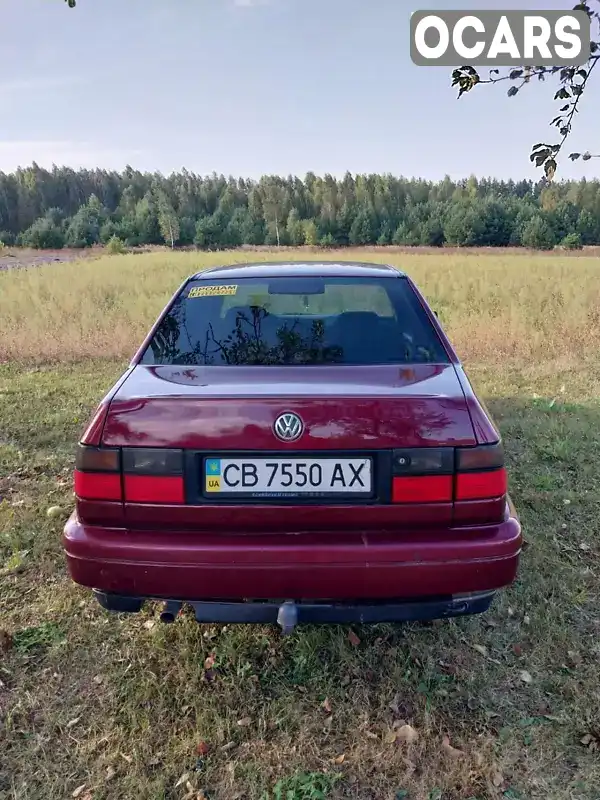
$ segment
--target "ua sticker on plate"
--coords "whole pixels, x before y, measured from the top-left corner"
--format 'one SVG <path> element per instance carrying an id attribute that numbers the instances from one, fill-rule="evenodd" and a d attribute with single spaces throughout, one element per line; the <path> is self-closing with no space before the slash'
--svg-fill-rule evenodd
<path id="1" fill-rule="evenodd" d="M 213 285 L 211 286 L 197 286 L 191 288 L 188 294 L 188 298 L 208 297 L 217 296 L 229 296 L 237 294 L 238 285 Z"/>
<path id="2" fill-rule="evenodd" d="M 219 492 L 221 489 L 221 468 L 220 459 L 209 459 L 206 464 L 205 488 L 207 492 Z"/>

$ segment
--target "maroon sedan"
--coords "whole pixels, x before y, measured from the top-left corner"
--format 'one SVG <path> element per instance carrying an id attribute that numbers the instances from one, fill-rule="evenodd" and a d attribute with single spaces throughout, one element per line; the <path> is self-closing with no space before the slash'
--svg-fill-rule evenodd
<path id="1" fill-rule="evenodd" d="M 172 621 L 184 603 L 193 606 L 198 622 L 278 622 L 286 633 L 298 622 L 374 622 L 449 617 L 486 611 L 496 591 L 515 580 L 522 543 L 520 524 L 510 501 L 500 435 L 473 390 L 454 351 L 420 292 L 406 275 L 384 265 L 320 262 L 241 265 L 213 268 L 188 278 L 165 308 L 129 366 L 102 401 L 79 444 L 74 479 L 76 507 L 64 530 L 64 545 L 72 580 L 93 590 L 104 609 L 138 612 L 146 599 L 164 600 L 163 621 Z"/>

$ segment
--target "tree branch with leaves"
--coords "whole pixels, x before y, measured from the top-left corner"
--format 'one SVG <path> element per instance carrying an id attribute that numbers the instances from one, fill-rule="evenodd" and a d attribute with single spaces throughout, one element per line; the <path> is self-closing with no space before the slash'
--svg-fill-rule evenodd
<path id="1" fill-rule="evenodd" d="M 554 96 L 554 100 L 564 102 L 550 124 L 558 129 L 560 139 L 553 143 L 540 142 L 533 145 L 530 160 L 538 167 L 543 167 L 547 180 L 552 180 L 557 170 L 558 160 L 564 146 L 572 132 L 582 97 L 588 87 L 590 79 L 600 59 L 600 0 L 588 0 L 574 6 L 573 10 L 587 12 L 591 22 L 592 38 L 589 59 L 584 66 L 561 67 L 557 66 L 542 67 L 528 65 L 502 73 L 497 69 L 491 70 L 488 78 L 482 78 L 477 70 L 472 66 L 464 66 L 452 71 L 452 86 L 459 88 L 458 98 L 480 85 L 501 83 L 506 81 L 511 83 L 507 93 L 509 97 L 514 97 L 523 89 L 535 81 L 544 82 L 547 78 L 558 79 L 559 87 Z M 580 159 L 587 161 L 593 158 L 600 158 L 600 153 L 587 152 L 571 152 L 569 158 L 573 161 Z"/>

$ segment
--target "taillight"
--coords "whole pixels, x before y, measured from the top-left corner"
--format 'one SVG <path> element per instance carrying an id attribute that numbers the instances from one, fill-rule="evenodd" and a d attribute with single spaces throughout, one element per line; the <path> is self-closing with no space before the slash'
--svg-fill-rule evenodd
<path id="1" fill-rule="evenodd" d="M 124 502 L 141 503 L 157 503 L 180 504 L 185 503 L 185 492 L 183 472 L 183 450 L 156 448 L 124 448 L 123 453 Z"/>
<path id="2" fill-rule="evenodd" d="M 459 501 L 489 499 L 499 498 L 505 495 L 507 491 L 507 477 L 504 462 L 504 455 L 502 443 L 467 448 L 459 448 L 456 452 L 456 464 L 457 470 L 455 492 L 455 500 Z"/>
<path id="3" fill-rule="evenodd" d="M 453 496 L 454 448 L 421 448 L 413 449 L 394 450 L 392 456 L 392 503 L 429 503 L 452 502 Z"/>
<path id="4" fill-rule="evenodd" d="M 76 455 L 76 465 L 74 475 L 74 489 L 76 496 L 82 499 L 118 501 L 122 501 L 120 449 L 116 448 L 107 448 L 79 445 Z"/>
<path id="5" fill-rule="evenodd" d="M 77 497 L 84 500 L 97 500 L 139 503 L 157 503 L 180 504 L 185 502 L 185 494 L 183 472 L 183 451 L 157 448 L 108 448 L 79 445 L 76 457 L 76 466 L 74 474 L 74 490 Z"/>
<path id="6" fill-rule="evenodd" d="M 504 497 L 507 491 L 507 477 L 504 465 L 504 455 L 501 443 L 464 448 L 427 448 L 394 450 L 392 456 L 392 487 L 391 498 L 393 503 L 440 503 L 456 501 L 493 500 Z"/>

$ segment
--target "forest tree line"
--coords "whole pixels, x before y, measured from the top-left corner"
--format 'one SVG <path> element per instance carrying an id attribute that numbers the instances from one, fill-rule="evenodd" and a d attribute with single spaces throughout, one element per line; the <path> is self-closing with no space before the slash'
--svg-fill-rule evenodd
<path id="1" fill-rule="evenodd" d="M 447 177 L 438 182 L 381 175 L 345 175 L 342 179 L 308 173 L 304 178 L 265 176 L 256 181 L 219 175 L 199 176 L 184 170 L 166 177 L 158 173 L 143 173 L 128 167 L 121 173 L 103 170 L 75 170 L 64 167 L 45 170 L 34 164 L 10 174 L 0 173 L 0 241 L 6 246 L 18 245 L 38 248 L 87 247 L 102 243 L 127 247 L 152 244 L 218 249 L 249 245 L 316 245 L 330 247 L 373 245 L 444 246 L 522 246 L 548 250 L 558 245 L 570 248 L 600 244 L 600 180 L 586 180 L 555 183 L 469 178 L 458 182 Z"/>

